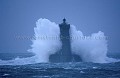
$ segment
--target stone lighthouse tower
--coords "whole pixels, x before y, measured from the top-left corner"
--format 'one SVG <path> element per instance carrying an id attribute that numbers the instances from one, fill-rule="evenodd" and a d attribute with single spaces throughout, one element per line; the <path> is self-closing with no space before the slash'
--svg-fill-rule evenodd
<path id="1" fill-rule="evenodd" d="M 62 47 L 60 51 L 59 51 L 55 54 L 51 55 L 49 59 L 51 63 L 52 62 L 71 62 L 72 58 L 71 50 L 70 37 L 70 24 L 68 24 L 67 25 L 66 20 L 64 17 L 63 22 L 64 23 L 59 24 L 60 32 L 60 39 L 62 43 Z"/>
<path id="2" fill-rule="evenodd" d="M 51 62 L 70 62 L 74 61 L 77 62 L 81 60 L 79 56 L 74 54 L 72 54 L 71 50 L 71 46 L 70 33 L 70 24 L 68 24 L 67 25 L 66 20 L 64 17 L 63 22 L 64 23 L 59 24 L 60 32 L 60 38 L 62 45 L 61 50 L 57 52 L 54 54 L 50 55 L 49 60 Z"/>
<path id="3" fill-rule="evenodd" d="M 62 55 L 61 61 L 66 62 L 70 62 L 72 58 L 71 49 L 70 35 L 70 24 L 68 24 L 67 25 L 66 20 L 64 17 L 63 22 L 62 24 L 59 24 L 60 32 L 60 37 L 62 44 L 62 48 L 60 52 L 61 57 Z"/>

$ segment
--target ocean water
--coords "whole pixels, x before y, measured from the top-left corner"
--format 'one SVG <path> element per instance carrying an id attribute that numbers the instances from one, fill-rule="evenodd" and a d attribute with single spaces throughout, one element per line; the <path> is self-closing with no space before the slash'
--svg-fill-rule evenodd
<path id="1" fill-rule="evenodd" d="M 0 59 L 3 60 L 11 60 L 18 57 L 21 58 L 30 57 L 35 55 L 32 53 L 27 52 L 29 53 L 25 52 L 26 53 L 17 52 L 0 52 Z"/>
<path id="2" fill-rule="evenodd" d="M 72 62 L 70 63 L 40 63 L 36 64 L 20 65 L 0 65 L 0 78 L 120 78 L 120 62 L 112 63 L 94 63 L 78 62 Z"/>

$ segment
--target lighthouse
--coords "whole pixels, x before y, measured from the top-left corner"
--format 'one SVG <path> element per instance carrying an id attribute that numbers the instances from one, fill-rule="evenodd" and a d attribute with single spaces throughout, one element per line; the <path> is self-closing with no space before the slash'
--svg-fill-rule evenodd
<path id="1" fill-rule="evenodd" d="M 62 46 L 60 50 L 61 51 L 59 51 L 54 54 L 50 55 L 49 60 L 51 62 L 72 62 L 74 60 L 75 61 L 79 61 L 80 60 L 79 56 L 75 55 L 72 54 L 71 49 L 71 45 L 70 32 L 70 24 L 67 24 L 66 19 L 64 18 L 62 23 L 60 25 L 59 23 L 60 35 L 60 41 L 61 39 Z"/>
<path id="2" fill-rule="evenodd" d="M 61 60 L 59 61 L 66 62 L 70 62 L 72 58 L 71 50 L 71 46 L 70 42 L 71 44 L 70 39 L 70 24 L 68 24 L 67 25 L 66 20 L 64 17 L 63 22 L 64 23 L 59 24 L 60 32 L 60 39 L 62 43 L 62 47 L 60 51 L 59 50 L 59 54 L 63 57 L 59 59 Z"/>

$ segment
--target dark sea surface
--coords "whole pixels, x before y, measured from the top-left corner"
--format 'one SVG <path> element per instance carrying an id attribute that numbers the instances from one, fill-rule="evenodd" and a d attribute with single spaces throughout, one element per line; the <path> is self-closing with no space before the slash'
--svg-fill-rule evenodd
<path id="1" fill-rule="evenodd" d="M 0 65 L 0 78 L 120 78 L 120 62 L 112 63 L 106 63 L 102 64 L 98 63 L 91 63 L 79 62 L 75 63 L 77 62 L 74 62 L 70 63 L 40 63 L 36 64 L 22 65 Z"/>
<path id="2" fill-rule="evenodd" d="M 70 63 L 39 63 L 35 64 L 21 65 L 0 65 L 0 78 L 120 78 L 120 62 L 112 63 L 94 63 L 78 62 L 72 62 Z M 34 55 L 28 53 L 24 54 L 26 53 L 0 53 L 0 59 L 5 60 L 10 60 L 17 57 L 23 58 L 26 57 L 30 57 Z"/>

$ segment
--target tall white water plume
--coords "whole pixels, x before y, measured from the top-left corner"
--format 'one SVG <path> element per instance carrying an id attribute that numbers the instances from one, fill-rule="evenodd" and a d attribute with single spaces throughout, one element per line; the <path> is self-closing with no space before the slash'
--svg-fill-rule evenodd
<path id="1" fill-rule="evenodd" d="M 107 55 L 107 42 L 106 37 L 105 37 L 103 32 L 99 31 L 98 33 L 94 33 L 90 36 L 84 36 L 82 32 L 78 30 L 77 30 L 75 26 L 71 25 L 71 38 L 72 36 L 71 42 L 72 46 L 71 49 L 72 47 L 72 52 L 80 56 L 83 61 L 88 62 L 96 62 L 103 63 L 108 62 L 107 59 L 108 58 Z"/>
<path id="2" fill-rule="evenodd" d="M 38 58 L 37 61 L 42 62 L 49 62 L 49 57 L 52 53 L 53 54 L 59 50 L 61 46 L 60 37 L 59 39 L 60 32 L 59 27 L 56 23 L 52 22 L 51 22 L 47 19 L 41 19 L 43 18 L 39 19 L 36 23 L 36 27 L 34 29 L 35 34 L 34 37 L 35 35 L 35 40 L 32 40 L 33 44 L 31 45 L 32 49 L 28 50 L 30 51 L 34 53 L 35 53 L 36 57 Z"/>

